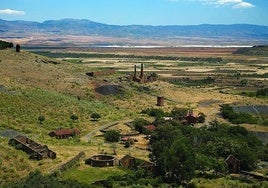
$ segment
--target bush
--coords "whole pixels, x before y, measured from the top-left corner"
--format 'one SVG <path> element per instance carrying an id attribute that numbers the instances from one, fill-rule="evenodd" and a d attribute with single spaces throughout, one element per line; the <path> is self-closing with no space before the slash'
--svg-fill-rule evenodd
<path id="1" fill-rule="evenodd" d="M 40 124 L 43 124 L 44 120 L 45 122 L 45 117 L 42 115 L 41 114 L 38 118 Z"/>
<path id="2" fill-rule="evenodd" d="M 224 119 L 228 119 L 231 123 L 238 124 L 247 123 L 252 124 L 256 124 L 257 122 L 256 118 L 254 118 L 251 114 L 243 112 L 235 112 L 232 107 L 228 104 L 224 104 L 221 106 L 221 110 L 222 116 Z"/>
<path id="3" fill-rule="evenodd" d="M 70 117 L 70 119 L 74 121 L 78 120 L 78 116 L 74 114 L 73 113 Z"/>
<path id="4" fill-rule="evenodd" d="M 121 136 L 119 132 L 115 130 L 110 130 L 108 131 L 104 134 L 104 136 L 105 140 L 111 142 L 118 142 L 120 140 L 120 136 Z"/>
<path id="5" fill-rule="evenodd" d="M 165 112 L 161 109 L 153 108 L 149 108 L 145 110 L 141 110 L 143 111 L 140 113 L 145 114 L 146 114 L 153 117 L 160 118 L 165 116 Z"/>
<path id="6" fill-rule="evenodd" d="M 150 124 L 150 122 L 142 118 L 137 118 L 139 119 L 135 119 L 133 123 L 134 125 L 135 130 L 136 130 L 140 133 L 141 133 L 145 132 L 145 127 L 143 126 L 146 126 Z"/>
<path id="7" fill-rule="evenodd" d="M 171 112 L 171 114 L 173 118 L 174 119 L 179 120 L 183 120 L 185 116 L 187 113 L 188 109 L 186 108 L 174 108 Z"/>
<path id="8" fill-rule="evenodd" d="M 100 117 L 101 119 L 101 115 L 98 113 L 93 113 L 92 112 L 91 117 L 94 121 L 97 121 Z"/>

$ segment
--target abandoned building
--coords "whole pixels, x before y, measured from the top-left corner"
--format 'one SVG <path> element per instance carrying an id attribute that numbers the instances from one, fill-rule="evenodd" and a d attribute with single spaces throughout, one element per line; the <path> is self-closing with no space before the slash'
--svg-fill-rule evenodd
<path id="1" fill-rule="evenodd" d="M 240 160 L 239 160 L 235 157 L 233 155 L 229 155 L 225 160 L 226 165 L 227 163 L 229 173 L 240 173 Z"/>
<path id="2" fill-rule="evenodd" d="M 109 69 L 107 70 L 100 71 L 90 72 L 86 73 L 86 75 L 92 77 L 101 76 L 105 76 L 115 74 L 115 70 L 113 69 Z"/>
<path id="3" fill-rule="evenodd" d="M 141 71 L 139 77 L 137 74 L 137 67 L 138 66 L 134 65 L 134 75 L 132 75 L 131 80 L 139 83 L 145 83 L 152 82 L 157 80 L 157 75 L 154 73 L 149 74 L 151 75 L 145 75 L 144 72 L 144 65 L 142 62 L 141 67 Z"/>
<path id="4" fill-rule="evenodd" d="M 136 158 L 133 157 L 129 155 L 125 155 L 124 157 L 119 160 L 119 165 L 122 166 L 126 168 L 131 168 L 129 169 L 137 167 L 137 163 Z"/>
<path id="5" fill-rule="evenodd" d="M 192 109 L 190 110 L 188 110 L 188 112 L 184 119 L 185 120 L 181 123 L 191 125 L 196 124 L 198 119 L 197 116 L 195 116 Z"/>
<path id="6" fill-rule="evenodd" d="M 55 159 L 56 157 L 56 153 L 51 150 L 45 145 L 41 145 L 25 136 L 19 135 L 9 140 L 9 144 L 15 147 L 24 151 L 30 155 L 30 158 L 41 160 L 47 158 Z"/>
<path id="7" fill-rule="evenodd" d="M 116 158 L 112 156 L 108 155 L 95 155 L 91 157 L 85 161 L 85 163 L 95 167 L 106 167 L 118 165 L 117 162 Z"/>
<path id="8" fill-rule="evenodd" d="M 71 137 L 73 137 L 80 134 L 79 130 L 75 128 L 71 129 L 60 129 L 53 131 L 49 133 L 49 136 L 54 137 L 56 137 L 58 139 L 63 139 Z"/>
<path id="9" fill-rule="evenodd" d="M 119 165 L 124 167 L 127 168 L 132 169 L 136 169 L 141 168 L 147 171 L 153 172 L 155 165 L 152 163 L 151 162 L 136 158 L 129 155 L 125 155 L 124 157 L 119 160 Z"/>

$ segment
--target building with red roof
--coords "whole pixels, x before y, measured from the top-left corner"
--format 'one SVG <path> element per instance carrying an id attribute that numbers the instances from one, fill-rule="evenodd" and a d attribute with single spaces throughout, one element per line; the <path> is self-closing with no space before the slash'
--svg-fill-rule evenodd
<path id="1" fill-rule="evenodd" d="M 49 136 L 54 137 L 56 137 L 58 139 L 63 139 L 75 136 L 80 134 L 79 130 L 76 128 L 72 128 L 74 129 L 60 129 L 53 131 L 49 133 Z"/>

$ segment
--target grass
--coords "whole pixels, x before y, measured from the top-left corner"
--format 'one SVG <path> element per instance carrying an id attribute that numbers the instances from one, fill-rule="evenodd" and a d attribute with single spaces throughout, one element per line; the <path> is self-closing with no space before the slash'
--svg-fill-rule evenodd
<path id="1" fill-rule="evenodd" d="M 70 96 L 55 92 L 41 89 L 28 89 L 21 91 L 17 91 L 16 94 L 11 95 L 6 93 L 0 93 L 1 98 L 0 99 L 1 107 L 0 105 L 1 114 L 3 118 L 1 123 L 7 128 L 11 128 L 16 127 L 16 129 L 23 131 L 23 126 L 25 129 L 30 128 L 33 130 L 38 126 L 41 129 L 49 130 L 54 129 L 59 127 L 80 126 L 80 124 L 84 124 L 93 125 L 90 115 L 94 112 L 99 112 L 102 116 L 100 122 L 103 122 L 111 120 L 119 119 L 122 115 L 127 116 L 128 112 L 124 110 L 120 110 L 106 103 L 92 99 L 93 100 L 79 100 L 75 97 Z M 43 125 L 39 125 L 38 118 L 41 114 L 45 116 L 45 121 Z M 69 118 L 73 113 L 79 117 L 78 122 L 73 121 Z"/>
<path id="2" fill-rule="evenodd" d="M 26 153 L 21 153 L 20 151 L 13 148 L 5 144 L 9 140 L 0 137 L 0 186 L 4 185 L 13 181 L 15 181 L 20 177 L 26 176 L 29 171 L 30 171 L 32 167 L 30 162 L 28 162 L 27 157 L 28 157 Z"/>
<path id="3" fill-rule="evenodd" d="M 267 187 L 268 185 L 266 181 L 256 182 L 251 182 L 248 180 L 241 178 L 237 178 L 228 176 L 226 177 L 211 179 L 199 178 L 195 178 L 191 181 L 199 188 L 218 188 L 222 187 L 227 188 L 243 188 L 262 187 Z"/>
<path id="4" fill-rule="evenodd" d="M 89 185 L 97 181 L 104 180 L 111 176 L 123 175 L 128 172 L 127 171 L 127 170 L 120 167 L 108 167 L 102 168 L 94 167 L 87 165 L 81 165 L 81 166 L 75 169 L 70 170 L 63 174 L 62 178 L 65 180 L 76 180 L 77 182 L 84 183 Z"/>

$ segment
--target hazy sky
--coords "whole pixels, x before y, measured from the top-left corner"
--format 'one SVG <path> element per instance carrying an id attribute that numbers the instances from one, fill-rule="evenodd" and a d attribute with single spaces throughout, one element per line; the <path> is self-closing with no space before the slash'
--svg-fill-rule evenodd
<path id="1" fill-rule="evenodd" d="M 138 24 L 147 25 L 185 25 L 208 24 L 233 24 L 242 23 L 264 25 L 268 25 L 268 0 L 0 0 L 0 19 L 11 20 L 22 20 L 37 21 L 41 22 L 45 20 L 56 20 L 65 18 L 86 19 L 109 24 L 124 25 Z"/>

